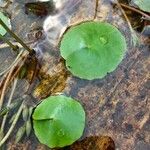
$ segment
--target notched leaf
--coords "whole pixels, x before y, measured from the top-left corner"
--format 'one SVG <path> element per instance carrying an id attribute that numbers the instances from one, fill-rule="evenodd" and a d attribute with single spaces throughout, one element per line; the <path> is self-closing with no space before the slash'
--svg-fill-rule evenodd
<path id="1" fill-rule="evenodd" d="M 40 142 L 50 147 L 51 148 L 59 147 L 63 147 L 71 144 L 82 136 L 85 124 L 85 113 L 83 107 L 75 100 L 69 97 L 67 97 L 62 95 L 58 95 L 60 96 L 52 96 L 46 99 L 39 104 L 35 110 L 32 116 L 33 118 L 33 127 L 36 135 Z"/>
<path id="2" fill-rule="evenodd" d="M 109 73 L 115 70 L 123 58 L 127 49 L 126 42 L 125 38 L 117 28 L 108 23 L 96 22 L 91 21 L 89 22 L 84 22 L 78 25 L 72 27 L 65 33 L 60 45 L 61 55 L 66 61 L 66 65 L 69 71 L 74 75 L 81 78 L 90 80 L 100 78 L 102 78 Z"/>

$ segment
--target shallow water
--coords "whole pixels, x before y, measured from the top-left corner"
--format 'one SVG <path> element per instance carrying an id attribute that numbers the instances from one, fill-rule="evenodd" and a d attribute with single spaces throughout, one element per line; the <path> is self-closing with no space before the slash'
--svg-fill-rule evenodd
<path id="1" fill-rule="evenodd" d="M 150 60 L 149 42 L 148 38 L 138 34 L 141 43 L 135 47 L 130 43 L 131 37 L 129 28 L 121 13 L 118 9 L 113 7 L 109 0 L 100 0 L 99 2 L 96 20 L 101 21 L 106 21 L 116 26 L 125 36 L 128 46 L 127 54 L 117 69 L 113 72 L 109 74 L 104 78 L 90 81 L 80 79 L 70 75 L 63 83 L 65 82 L 65 88 L 62 92 L 78 100 L 84 107 L 87 115 L 85 132 L 81 139 L 92 136 L 96 137 L 108 136 L 112 138 L 115 144 L 116 149 L 121 150 L 146 150 L 150 149 L 150 117 L 149 113 L 150 103 Z M 46 17 L 38 17 L 31 14 L 25 15 L 24 4 L 31 1 L 29 0 L 24 2 L 16 0 L 7 9 L 11 16 L 12 20 L 11 20 L 13 31 L 25 41 L 29 40 L 26 35 L 30 32 L 31 28 L 42 27 Z M 53 76 L 53 72 L 59 73 L 62 68 L 56 69 L 54 72 L 52 68 L 58 65 L 60 58 L 59 48 L 52 43 L 52 45 L 46 37 L 32 44 L 31 47 L 36 47 L 39 52 L 41 65 L 43 70 L 41 72 L 49 72 Z M 67 16 L 70 20 L 65 24 L 65 28 L 60 28 L 60 34 L 69 25 L 75 24 L 82 21 L 92 20 L 95 12 L 95 0 L 83 0 L 79 8 L 70 13 L 72 14 Z M 3 149 L 24 149 L 29 150 L 40 149 L 48 149 L 48 148 L 40 144 L 32 132 L 29 138 L 24 137 L 19 144 L 14 144 L 14 138 L 18 127 L 20 127 L 24 122 L 20 120 L 12 135 Z M 7 49 L 2 49 L 0 52 L 0 70 L 1 70 L 8 66 L 15 58 L 15 54 Z M 20 80 L 19 81 L 16 92 L 13 99 L 23 95 L 26 88 L 29 84 L 26 79 Z M 74 145 L 66 149 L 70 149 L 74 150 L 74 146 L 78 150 L 86 149 L 84 146 L 85 142 L 87 146 L 91 144 L 95 145 L 89 137 L 90 140 L 81 141 L 81 143 L 77 143 L 78 148 Z M 39 101 L 33 98 L 32 91 L 27 100 L 27 104 L 30 106 L 35 106 Z M 37 78 L 33 84 L 33 90 L 39 82 Z M 57 43 L 59 42 L 59 35 L 55 37 L 53 41 Z M 98 150 L 90 147 L 88 150 Z M 7 99 L 8 95 L 4 98 Z M 41 73 L 41 78 L 43 77 Z"/>

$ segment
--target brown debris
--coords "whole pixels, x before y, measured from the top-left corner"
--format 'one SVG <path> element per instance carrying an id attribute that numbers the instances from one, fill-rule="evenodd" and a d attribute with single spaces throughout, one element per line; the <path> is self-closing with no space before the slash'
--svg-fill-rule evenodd
<path id="1" fill-rule="evenodd" d="M 77 142 L 72 145 L 70 149 L 73 150 L 115 150 L 115 144 L 113 140 L 111 140 L 113 139 L 107 136 L 92 136 L 94 137 L 89 137 L 84 139 L 84 140 Z"/>
<path id="2" fill-rule="evenodd" d="M 64 67 L 64 63 L 63 66 L 61 63 L 57 65 L 49 71 L 45 73 L 40 72 L 41 80 L 39 84 L 35 89 L 33 92 L 33 96 L 38 99 L 42 99 L 47 97 L 53 94 L 55 94 L 63 91 L 66 85 L 66 81 L 68 77 L 69 74 L 68 73 Z"/>
<path id="3" fill-rule="evenodd" d="M 31 143 L 30 142 L 26 142 L 24 143 L 19 143 L 17 144 L 13 143 L 9 143 L 8 146 L 7 150 L 27 150 L 31 149 Z"/>

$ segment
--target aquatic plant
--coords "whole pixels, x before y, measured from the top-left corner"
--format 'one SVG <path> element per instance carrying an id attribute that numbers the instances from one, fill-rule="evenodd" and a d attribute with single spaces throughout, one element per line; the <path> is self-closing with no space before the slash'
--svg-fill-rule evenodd
<path id="1" fill-rule="evenodd" d="M 0 13 L 0 18 L 9 28 L 10 26 L 10 19 L 1 12 Z M 0 24 L 0 35 L 4 36 L 7 32 Z"/>
<path id="2" fill-rule="evenodd" d="M 124 37 L 118 29 L 112 25 L 108 23 L 104 23 L 91 21 L 92 22 L 85 22 L 78 25 L 72 27 L 65 33 L 60 46 L 61 55 L 66 61 L 66 65 L 68 70 L 74 75 L 81 78 L 90 80 L 98 78 L 103 78 L 106 74 L 111 72 L 114 71 L 119 64 L 122 60 L 125 54 L 127 48 L 126 46 L 126 42 Z"/>
<path id="3" fill-rule="evenodd" d="M 83 108 L 80 104 L 80 103 L 73 99 L 72 98 L 61 95 L 57 96 L 51 96 L 43 101 L 36 107 L 32 116 L 33 120 L 33 125 L 35 133 L 37 137 L 41 143 L 45 144 L 51 148 L 58 147 L 63 147 L 69 145 L 70 145 L 82 136 L 85 124 L 85 113 Z"/>

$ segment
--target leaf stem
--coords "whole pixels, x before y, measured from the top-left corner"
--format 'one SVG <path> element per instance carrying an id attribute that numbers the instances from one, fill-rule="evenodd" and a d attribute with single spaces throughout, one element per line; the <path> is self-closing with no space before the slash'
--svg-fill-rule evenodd
<path id="1" fill-rule="evenodd" d="M 17 77 L 14 81 L 12 88 L 11 93 L 9 97 L 8 104 L 7 102 L 7 107 L 9 107 L 11 103 L 14 92 L 17 84 L 17 80 L 18 82 Z M 4 128 L 8 114 L 8 112 L 4 117 L 2 121 L 1 127 L 1 131 L 3 134 Z"/>
<path id="2" fill-rule="evenodd" d="M 7 87 L 17 75 L 20 70 L 20 69 L 23 65 L 25 61 L 26 60 L 28 55 L 28 51 L 22 51 L 24 52 L 11 68 L 7 74 L 6 74 L 4 78 L 0 83 L 0 89 L 1 87 L 2 91 L 0 91 L 0 110 L 3 104 L 4 98 L 4 97 Z"/>
<path id="3" fill-rule="evenodd" d="M 4 137 L 0 142 L 0 147 L 4 144 L 12 132 L 20 116 L 23 109 L 23 107 L 24 103 L 22 103 L 17 113 L 16 112 L 16 116 L 12 124 L 11 125 L 11 126 L 8 131 L 6 135 Z"/>
<path id="4" fill-rule="evenodd" d="M 2 89 L 2 92 L 0 94 L 0 109 L 1 109 L 3 104 L 5 92 L 9 81 L 10 81 L 11 75 L 13 71 L 13 68 L 10 72 L 9 71 L 5 81 L 4 85 Z"/>
<path id="5" fill-rule="evenodd" d="M 13 67 L 17 64 L 16 63 L 23 53 L 23 50 L 21 50 L 14 61 L 12 63 L 10 66 L 1 72 L 0 71 L 0 76 L 4 75 L 6 73 Z"/>
<path id="6" fill-rule="evenodd" d="M 33 49 L 30 49 L 18 36 L 10 30 L 4 22 L 0 19 L 0 23 L 7 32 L 19 43 L 28 51 L 32 53 L 33 51 Z"/>
<path id="7" fill-rule="evenodd" d="M 14 45 L 8 40 L 0 34 L 0 39 L 4 41 L 6 43 L 15 51 L 19 50 L 18 49 L 18 46 Z"/>

